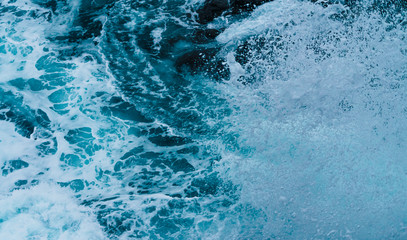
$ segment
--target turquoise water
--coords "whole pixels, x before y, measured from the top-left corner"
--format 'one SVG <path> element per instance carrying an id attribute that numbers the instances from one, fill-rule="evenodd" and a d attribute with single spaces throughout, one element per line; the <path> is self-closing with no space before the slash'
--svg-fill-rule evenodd
<path id="1" fill-rule="evenodd" d="M 223 15 L 204 25 L 197 23 L 197 12 L 205 3 L 200 0 L 129 1 L 125 0 L 65 1 L 9 0 L 0 3 L 0 239 L 407 239 L 407 118 L 406 103 L 407 55 L 406 4 L 402 1 L 325 1 L 277 0 L 263 4 L 250 12 Z M 217 36 L 201 39 L 199 30 L 218 29 Z M 196 62 L 182 58 L 195 52 L 205 60 Z"/>

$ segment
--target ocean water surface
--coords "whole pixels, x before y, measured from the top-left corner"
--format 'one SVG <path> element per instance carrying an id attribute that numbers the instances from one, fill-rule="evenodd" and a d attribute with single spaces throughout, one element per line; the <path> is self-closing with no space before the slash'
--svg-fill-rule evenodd
<path id="1" fill-rule="evenodd" d="M 216 0 L 0 0 L 0 239 L 335 239 L 407 239 L 407 3 L 403 0 L 321 0 L 227 1 L 227 7 L 221 8 Z"/>

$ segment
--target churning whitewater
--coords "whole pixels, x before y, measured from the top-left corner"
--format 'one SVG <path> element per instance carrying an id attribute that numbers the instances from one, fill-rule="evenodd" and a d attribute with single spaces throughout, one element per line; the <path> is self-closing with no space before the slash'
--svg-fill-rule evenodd
<path id="1" fill-rule="evenodd" d="M 30 239 L 272 239 L 407 239 L 407 2 L 402 0 L 94 0 L 0 0 L 0 239 L 16 240 Z"/>

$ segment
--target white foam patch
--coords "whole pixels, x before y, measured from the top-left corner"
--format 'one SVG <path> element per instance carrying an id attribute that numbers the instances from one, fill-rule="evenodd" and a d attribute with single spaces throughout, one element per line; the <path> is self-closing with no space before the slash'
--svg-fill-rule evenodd
<path id="1" fill-rule="evenodd" d="M 262 5 L 255 9 L 251 16 L 245 19 L 240 22 L 234 23 L 217 37 L 216 40 L 221 43 L 225 43 L 237 41 L 249 36 L 259 34 L 267 30 L 278 28 L 280 28 L 285 24 L 291 21 L 298 23 L 304 21 L 308 14 L 320 14 L 317 12 L 322 12 L 323 7 L 311 3 L 307 1 L 302 2 L 295 0 L 277 0 Z M 336 5 L 330 7 L 330 11 L 335 12 L 343 8 L 337 5 Z M 318 27 L 324 24 L 323 22 L 316 25 L 312 25 L 312 27 Z M 301 10 L 301 14 L 297 13 Z"/>
<path id="2" fill-rule="evenodd" d="M 7 161 L 20 160 L 26 161 L 30 165 L 33 160 L 37 159 L 37 151 L 35 141 L 32 139 L 28 139 L 23 137 L 15 131 L 15 125 L 12 123 L 4 121 L 0 121 L 0 167 L 6 166 Z M 14 183 L 21 179 L 29 179 L 31 176 L 36 174 L 35 167 L 29 165 L 29 168 L 21 169 L 7 175 L 1 173 L 4 170 L 0 170 L 0 196 L 6 194 L 15 187 Z"/>
<path id="3" fill-rule="evenodd" d="M 162 34 L 165 30 L 165 28 L 159 28 L 159 27 L 155 29 L 151 32 L 151 34 L 153 38 L 154 47 L 156 51 L 160 51 L 161 48 L 160 43 L 162 39 Z"/>
<path id="4" fill-rule="evenodd" d="M 2 17 L 0 21 L 0 36 L 5 40 L 0 40 L 0 46 L 4 48 L 4 51 L 0 55 L 0 71 L 2 75 L 0 82 L 5 82 L 20 77 L 32 78 L 38 77 L 40 74 L 35 67 L 36 60 L 43 54 L 43 48 L 44 40 L 41 34 L 44 29 L 41 21 L 35 20 L 31 20 L 15 22 L 14 16 L 8 16 L 6 12 Z M 8 23 L 13 22 L 13 25 Z"/>
<path id="5" fill-rule="evenodd" d="M 232 41 L 236 41 L 241 39 L 247 36 L 258 34 L 271 27 L 275 26 L 280 18 L 285 19 L 286 16 L 282 15 L 286 13 L 285 9 L 288 9 L 293 6 L 299 6 L 291 1 L 273 1 L 273 2 L 265 4 L 259 7 L 254 11 L 250 17 L 240 22 L 232 24 L 230 27 L 217 36 L 216 40 L 221 43 L 226 43 Z"/>
<path id="6" fill-rule="evenodd" d="M 15 131 L 15 125 L 12 123 L 4 121 L 0 121 L 0 153 L 1 151 L 0 158 L 0 165 L 2 165 L 5 161 L 17 159 L 24 155 L 28 155 L 33 152 L 36 152 L 35 147 L 32 140 L 23 137 Z"/>
<path id="7" fill-rule="evenodd" d="M 26 239 L 84 239 L 95 239 L 93 240 L 107 239 L 104 235 L 94 216 L 91 214 L 90 210 L 77 204 L 77 202 L 69 192 L 55 185 L 47 184 L 43 184 L 27 189 L 15 191 L 8 196 L 2 195 L 0 199 L 0 232 L 0 238 L 13 240 Z"/>
<path id="8" fill-rule="evenodd" d="M 254 49 L 245 66 L 239 66 L 232 54 L 228 54 L 228 63 L 231 67 L 232 82 L 218 86 L 236 111 L 227 120 L 232 126 L 225 132 L 234 132 L 238 134 L 236 151 L 224 151 L 222 168 L 227 168 L 233 182 L 242 187 L 240 202 L 261 209 L 267 216 L 266 223 L 252 223 L 265 226 L 260 230 L 264 238 L 274 236 L 278 239 L 364 239 L 379 238 L 402 239 L 406 237 L 407 216 L 406 183 L 407 162 L 406 113 L 403 108 L 406 97 L 405 79 L 407 59 L 403 52 L 406 45 L 406 31 L 400 24 L 392 28 L 385 25 L 381 16 L 375 13 L 363 14 L 345 24 L 332 16 L 341 12 L 341 6 L 335 5 L 325 8 L 300 1 L 274 1 L 257 9 L 250 18 L 234 24 L 216 39 L 220 42 L 232 45 L 243 42 L 249 37 L 255 35 L 259 38 L 252 40 L 254 44 L 266 43 L 259 49 Z M 240 76 L 255 78 L 252 84 L 243 85 L 238 80 Z"/>

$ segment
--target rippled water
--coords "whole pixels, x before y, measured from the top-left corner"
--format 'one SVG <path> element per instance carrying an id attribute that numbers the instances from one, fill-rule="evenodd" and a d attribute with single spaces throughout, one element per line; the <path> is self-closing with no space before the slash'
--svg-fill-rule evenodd
<path id="1" fill-rule="evenodd" d="M 197 23 L 197 10 L 206 3 L 200 0 L 111 0 L 81 1 L 3 0 L 0 6 L 0 239 L 403 239 L 407 238 L 407 84 L 407 7 L 405 1 L 334 1 L 276 0 L 259 6 L 252 12 L 224 15 L 205 25 Z M 206 28 L 217 29 L 219 34 L 212 40 L 199 37 Z M 210 60 L 197 63 L 190 60 L 195 53 Z"/>

